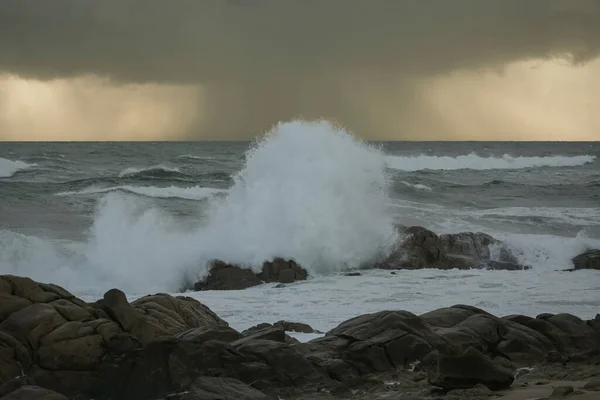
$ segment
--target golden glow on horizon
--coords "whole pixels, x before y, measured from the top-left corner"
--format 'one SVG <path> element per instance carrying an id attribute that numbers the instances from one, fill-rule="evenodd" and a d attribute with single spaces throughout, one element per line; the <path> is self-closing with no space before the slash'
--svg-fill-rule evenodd
<path id="1" fill-rule="evenodd" d="M 502 71 L 458 71 L 452 74 L 435 78 L 423 83 L 421 94 L 423 100 L 434 113 L 436 124 L 446 126 L 448 138 L 466 140 L 488 140 L 579 141 L 600 141 L 600 58 L 590 63 L 582 66 L 571 66 L 559 61 L 548 62 L 530 61 L 517 62 L 509 65 Z"/>
<path id="2" fill-rule="evenodd" d="M 355 133 L 368 139 L 401 140 L 577 140 L 594 141 L 600 138 L 600 58 L 583 66 L 571 66 L 559 61 L 527 61 L 511 63 L 502 70 L 463 70 L 424 79 L 403 77 L 397 84 L 388 77 L 379 82 L 370 78 L 353 80 L 341 72 L 338 77 L 342 94 L 351 87 L 351 95 L 344 96 L 344 112 L 362 128 Z M 214 140 L 217 134 L 200 130 L 207 111 L 207 93 L 197 86 L 147 84 L 143 85 L 119 84 L 95 77 L 85 77 L 47 81 L 27 80 L 12 76 L 0 76 L 0 140 L 36 141 L 57 140 L 178 140 L 186 138 L 202 139 L 204 134 L 211 133 Z M 218 110 L 217 117 L 244 126 L 243 111 L 232 106 L 230 110 Z M 223 139 L 247 139 L 252 132 L 241 132 L 239 137 L 228 137 Z"/>
<path id="3" fill-rule="evenodd" d="M 175 86 L 150 84 L 138 85 L 121 85 L 112 83 L 107 80 L 94 77 L 83 77 L 71 79 L 58 79 L 50 81 L 28 80 L 13 76 L 0 76 L 0 140 L 28 141 L 115 140 L 158 140 L 185 135 L 189 127 L 198 117 L 198 113 L 201 108 L 201 91 L 198 87 Z"/>

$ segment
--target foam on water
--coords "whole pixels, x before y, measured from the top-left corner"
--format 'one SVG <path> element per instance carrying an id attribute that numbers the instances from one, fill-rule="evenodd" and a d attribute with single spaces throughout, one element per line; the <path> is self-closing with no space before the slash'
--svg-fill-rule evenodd
<path id="1" fill-rule="evenodd" d="M 263 260 L 278 256 L 294 258 L 313 272 L 329 272 L 346 266 L 355 267 L 368 260 L 387 247 L 395 238 L 392 216 L 388 210 L 387 182 L 383 155 L 379 150 L 358 141 L 347 133 L 324 122 L 307 123 L 294 122 L 280 124 L 261 142 L 248 152 L 246 166 L 235 178 L 235 182 L 226 198 L 212 209 L 209 224 L 201 232 L 201 241 L 210 251 L 210 255 L 233 262 L 259 266 Z"/>
<path id="2" fill-rule="evenodd" d="M 410 187 L 419 190 L 427 191 L 431 191 L 433 190 L 429 187 L 423 184 L 412 184 L 408 182 L 404 181 L 401 181 L 401 183 L 408 187 Z"/>
<path id="3" fill-rule="evenodd" d="M 0 157 L 0 178 L 7 178 L 12 176 L 19 171 L 27 169 L 36 166 L 36 164 L 29 164 L 19 160 L 11 160 L 4 158 Z"/>
<path id="4" fill-rule="evenodd" d="M 386 156 L 386 163 L 389 168 L 405 171 L 434 170 L 452 170 L 465 169 L 480 170 L 503 169 L 518 169 L 542 167 L 555 167 L 578 166 L 596 161 L 596 156 L 587 155 L 573 156 L 522 157 L 513 157 L 507 154 L 501 157 L 482 157 L 474 153 L 455 157 L 443 156 L 429 156 L 425 155 L 417 156 Z"/>
<path id="5" fill-rule="evenodd" d="M 395 241 L 393 218 L 388 209 L 387 182 L 383 154 L 377 149 L 360 142 L 344 131 L 324 122 L 291 122 L 277 125 L 267 136 L 248 151 L 246 165 L 234 179 L 234 184 L 223 199 L 214 199 L 203 224 L 192 229 L 184 229 L 179 221 L 125 193 L 111 191 L 100 200 L 87 242 L 78 245 L 74 256 L 60 246 L 21 237 L 20 248 L 5 253 L 11 266 L 2 266 L 2 270 L 22 271 L 33 278 L 65 284 L 71 289 L 82 288 L 101 292 L 111 287 L 118 287 L 130 293 L 178 290 L 185 276 L 191 278 L 206 272 L 205 263 L 214 258 L 258 268 L 264 260 L 277 256 L 295 259 L 315 275 L 337 271 L 345 267 L 355 267 L 384 251 Z M 18 254 L 33 246 L 39 246 L 45 255 L 35 260 L 29 256 L 19 259 Z M 53 270 L 69 271 L 71 275 L 54 274 Z M 140 192 L 140 187 L 126 189 Z"/>
<path id="6" fill-rule="evenodd" d="M 225 192 L 224 190 L 199 186 L 185 187 L 172 186 L 168 187 L 147 187 L 139 186 L 124 185 L 115 187 L 101 188 L 91 187 L 78 191 L 73 191 L 61 192 L 55 195 L 60 196 L 87 195 L 94 194 L 100 194 L 118 191 L 122 191 L 149 197 L 160 198 L 177 198 L 191 200 L 202 200 L 210 198 L 216 194 Z"/>

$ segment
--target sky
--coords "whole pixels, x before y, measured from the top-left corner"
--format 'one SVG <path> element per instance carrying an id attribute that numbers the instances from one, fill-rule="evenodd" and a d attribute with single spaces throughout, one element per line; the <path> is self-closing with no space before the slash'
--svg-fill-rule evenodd
<path id="1" fill-rule="evenodd" d="M 377 140 L 600 140 L 600 0 L 136 0 L 5 0 L 0 3 L 0 140 L 249 140 L 282 120 L 330 118 L 362 138 Z"/>

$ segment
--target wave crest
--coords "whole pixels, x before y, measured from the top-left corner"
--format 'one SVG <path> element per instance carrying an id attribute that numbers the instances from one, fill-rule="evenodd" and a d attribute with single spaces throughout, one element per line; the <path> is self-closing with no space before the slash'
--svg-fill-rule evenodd
<path id="1" fill-rule="evenodd" d="M 189 187 L 179 187 L 175 186 L 165 187 L 143 187 L 137 186 L 124 185 L 104 188 L 96 188 L 92 187 L 84 189 L 80 191 L 73 191 L 57 193 L 56 195 L 59 196 L 85 195 L 106 193 L 118 191 L 126 192 L 148 197 L 161 198 L 177 198 L 191 200 L 203 200 L 226 191 L 218 189 L 197 186 Z"/>
<path id="2" fill-rule="evenodd" d="M 507 154 L 501 157 L 482 157 L 474 153 L 455 157 L 445 156 L 429 156 L 425 155 L 417 156 L 386 156 L 386 163 L 389 168 L 405 171 L 436 170 L 454 170 L 465 169 L 480 170 L 503 169 L 518 169 L 548 167 L 568 167 L 579 166 L 595 162 L 596 156 L 590 155 L 568 156 L 526 157 L 513 157 Z"/>
<path id="3" fill-rule="evenodd" d="M 12 176 L 19 171 L 27 169 L 36 166 L 36 164 L 29 164 L 19 160 L 11 160 L 4 158 L 0 157 L 0 178 L 7 178 Z"/>
<path id="4" fill-rule="evenodd" d="M 119 173 L 118 178 L 153 179 L 168 179 L 186 177 L 187 175 L 181 172 L 177 167 L 171 167 L 160 165 L 155 166 L 138 168 L 139 167 L 130 167 L 123 170 Z"/>

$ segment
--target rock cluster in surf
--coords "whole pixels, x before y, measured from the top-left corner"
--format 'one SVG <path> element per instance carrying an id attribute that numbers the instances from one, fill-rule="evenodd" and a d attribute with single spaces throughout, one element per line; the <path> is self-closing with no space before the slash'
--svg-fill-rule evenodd
<path id="1" fill-rule="evenodd" d="M 284 284 L 306 279 L 308 275 L 307 271 L 301 267 L 293 260 L 285 260 L 281 258 L 276 258 L 271 261 L 267 261 L 263 263 L 260 273 L 255 273 L 250 269 L 216 260 L 210 263 L 208 274 L 205 278 L 197 282 L 193 286 L 193 290 L 240 290 L 266 283 L 276 282 Z"/>
<path id="2" fill-rule="evenodd" d="M 4 275 L 0 279 L 0 399 L 110 399 L 145 400 L 248 399 L 353 397 L 374 399 L 395 398 L 401 393 L 415 399 L 454 398 L 478 399 L 501 393 L 496 391 L 521 389 L 523 385 L 545 379 L 588 381 L 587 388 L 571 388 L 573 392 L 599 391 L 592 377 L 600 377 L 600 317 L 586 321 L 569 314 L 544 314 L 535 318 L 519 315 L 497 317 L 477 308 L 461 305 L 435 310 L 419 316 L 406 311 L 392 310 L 359 316 L 344 322 L 321 337 L 302 344 L 286 334 L 286 330 L 296 329 L 309 330 L 306 326 L 284 322 L 258 326 L 241 333 L 236 331 L 204 305 L 188 297 L 157 294 L 144 297 L 130 303 L 121 291 L 112 288 L 96 303 L 86 303 L 57 285 L 38 283 L 28 278 Z"/>
<path id="3" fill-rule="evenodd" d="M 469 269 L 522 270 L 530 268 L 520 264 L 510 250 L 498 240 L 484 233 L 467 232 L 439 235 L 420 226 L 404 227 L 399 226 L 400 239 L 389 256 L 384 259 L 363 266 L 362 269 L 421 269 L 425 268 L 448 269 Z M 294 261 L 276 258 L 264 263 L 260 273 L 254 273 L 251 269 L 217 260 L 210 262 L 207 276 L 188 289 L 198 290 L 240 290 L 259 285 L 263 283 L 276 282 L 284 284 L 306 279 L 309 273 Z M 492 259 L 490 246 L 496 246 L 498 254 L 497 259 Z"/>
<path id="4" fill-rule="evenodd" d="M 519 270 L 528 269 L 528 266 L 520 265 L 517 259 L 507 247 L 500 241 L 484 233 L 466 232 L 439 235 L 425 228 L 417 226 L 397 227 L 401 234 L 401 239 L 390 256 L 383 261 L 376 264 L 376 268 L 391 269 L 419 269 L 426 268 L 449 269 L 482 269 L 505 270 Z M 491 246 L 495 246 L 498 250 L 496 259 L 492 258 Z"/>

